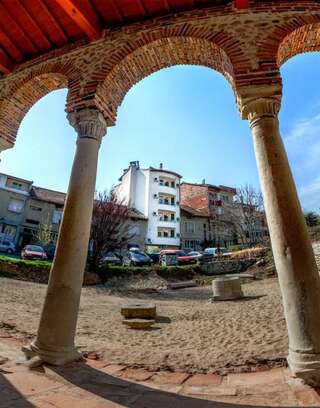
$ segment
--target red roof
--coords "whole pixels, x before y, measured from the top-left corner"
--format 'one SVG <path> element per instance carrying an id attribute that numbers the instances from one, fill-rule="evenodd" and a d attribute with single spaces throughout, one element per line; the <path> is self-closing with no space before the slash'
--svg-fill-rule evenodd
<path id="1" fill-rule="evenodd" d="M 141 21 L 153 17 L 190 9 L 219 5 L 231 4 L 232 0 L 0 0 L 0 72 L 9 73 L 15 65 L 52 50 L 80 40 L 91 41 L 98 39 L 102 34 L 102 30 L 136 21 Z M 241 9 L 247 0 L 234 0 Z"/>

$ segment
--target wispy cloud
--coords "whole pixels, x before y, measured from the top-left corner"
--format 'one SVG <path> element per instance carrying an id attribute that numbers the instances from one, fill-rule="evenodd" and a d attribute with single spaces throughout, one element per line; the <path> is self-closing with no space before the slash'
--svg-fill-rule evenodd
<path id="1" fill-rule="evenodd" d="M 290 143 L 300 141 L 303 139 L 312 137 L 316 135 L 320 136 L 320 113 L 319 113 L 311 117 L 298 120 L 289 133 L 285 137 L 285 142 Z"/>
<path id="2" fill-rule="evenodd" d="M 309 210 L 319 210 L 320 204 L 320 113 L 317 113 L 311 116 L 298 119 L 294 122 L 292 127 L 288 133 L 284 135 L 284 140 L 292 166 L 297 181 L 299 194 L 303 207 Z M 320 106 L 317 111 L 320 112 Z"/>

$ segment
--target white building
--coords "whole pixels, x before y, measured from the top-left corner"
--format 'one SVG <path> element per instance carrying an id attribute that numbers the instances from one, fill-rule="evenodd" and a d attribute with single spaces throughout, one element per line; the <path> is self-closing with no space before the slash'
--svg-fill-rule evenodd
<path id="1" fill-rule="evenodd" d="M 120 183 L 115 188 L 116 195 L 124 204 L 141 212 L 148 220 L 148 224 L 146 238 L 145 242 L 147 246 L 168 247 L 180 247 L 180 182 L 181 176 L 175 172 L 164 170 L 161 164 L 159 169 L 151 167 L 144 169 L 140 169 L 139 162 L 130 162 L 129 168 L 125 169 L 123 175 L 119 178 Z"/>

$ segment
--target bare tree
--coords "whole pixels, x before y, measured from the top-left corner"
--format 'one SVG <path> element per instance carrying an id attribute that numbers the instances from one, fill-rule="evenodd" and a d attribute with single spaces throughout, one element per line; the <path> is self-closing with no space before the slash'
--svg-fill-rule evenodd
<path id="1" fill-rule="evenodd" d="M 130 208 L 117 198 L 113 191 L 109 192 L 104 191 L 96 194 L 96 196 L 93 207 L 93 217 L 92 221 L 90 242 L 91 246 L 91 266 L 94 270 L 98 270 L 99 264 L 105 252 L 110 251 L 118 250 L 126 247 L 129 241 L 133 238 L 134 234 L 130 233 L 131 226 L 130 219 Z"/>
<path id="2" fill-rule="evenodd" d="M 224 206 L 224 215 L 217 220 L 228 226 L 229 229 L 232 228 L 236 237 L 242 244 L 255 245 L 263 241 L 264 237 L 264 231 L 265 219 L 262 194 L 252 186 L 248 184 L 245 185 L 240 187 L 238 187 L 234 203 Z"/>
<path id="3" fill-rule="evenodd" d="M 50 224 L 49 219 L 48 217 L 48 219 L 45 223 L 41 223 L 39 226 L 38 230 L 33 233 L 33 235 L 32 239 L 35 243 L 40 244 L 44 246 L 46 246 L 52 243 L 54 239 L 53 238 L 52 224 Z"/>

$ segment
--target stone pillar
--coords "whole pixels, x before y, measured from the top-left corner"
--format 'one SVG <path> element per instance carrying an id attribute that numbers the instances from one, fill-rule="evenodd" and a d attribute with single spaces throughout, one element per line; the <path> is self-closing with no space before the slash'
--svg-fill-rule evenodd
<path id="1" fill-rule="evenodd" d="M 249 119 L 253 137 L 255 152 L 263 196 L 273 252 L 281 289 L 289 339 L 289 350 L 288 361 L 290 369 L 295 376 L 303 378 L 307 383 L 320 385 L 320 278 L 310 240 L 285 150 L 279 131 L 278 114 L 280 107 L 281 96 L 270 96 L 264 97 L 250 98 L 242 103 L 242 112 L 244 117 Z"/>
<path id="2" fill-rule="evenodd" d="M 30 345 L 31 355 L 37 355 L 45 362 L 56 365 L 60 365 L 78 358 L 79 354 L 74 343 L 80 298 L 84 272 L 87 256 L 92 214 L 96 177 L 98 154 L 102 138 L 106 132 L 106 123 L 101 113 L 94 109 L 84 109 L 68 115 L 69 122 L 76 130 L 78 135 L 76 151 L 58 240 L 55 258 L 52 267 L 36 340 Z"/>

